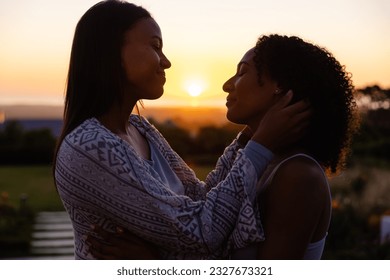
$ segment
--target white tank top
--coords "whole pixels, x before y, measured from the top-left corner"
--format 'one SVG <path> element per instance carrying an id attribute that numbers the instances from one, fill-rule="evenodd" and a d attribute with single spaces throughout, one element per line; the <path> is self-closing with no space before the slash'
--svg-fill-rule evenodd
<path id="1" fill-rule="evenodd" d="M 310 159 L 316 163 L 322 171 L 327 184 L 330 196 L 330 188 L 328 182 L 327 177 L 320 164 L 312 157 L 306 154 L 298 153 L 287 158 L 282 161 L 276 165 L 266 180 L 261 180 L 256 191 L 260 192 L 264 191 L 271 182 L 275 174 L 281 165 L 287 161 L 298 156 L 302 156 Z M 320 260 L 324 249 L 327 234 L 320 240 L 309 244 L 304 255 L 303 259 L 308 260 Z M 237 250 L 232 254 L 232 259 L 256 259 L 257 251 L 257 246 L 253 245 L 248 247 Z"/>

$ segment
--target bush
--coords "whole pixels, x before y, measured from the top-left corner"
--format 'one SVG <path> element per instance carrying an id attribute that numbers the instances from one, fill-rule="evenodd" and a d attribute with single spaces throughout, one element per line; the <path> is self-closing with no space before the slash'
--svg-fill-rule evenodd
<path id="1" fill-rule="evenodd" d="M 0 250 L 0 257 L 7 257 L 24 256 L 28 254 L 30 245 L 33 221 L 34 213 L 22 200 L 20 206 L 18 209 L 7 203 L 7 193 L 2 193 L 2 200 L 0 203 L 0 246 L 3 250 Z"/>

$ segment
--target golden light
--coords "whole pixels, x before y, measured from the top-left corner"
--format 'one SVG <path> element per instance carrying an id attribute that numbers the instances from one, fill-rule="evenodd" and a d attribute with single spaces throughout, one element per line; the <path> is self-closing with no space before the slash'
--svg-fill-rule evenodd
<path id="1" fill-rule="evenodd" d="M 187 91 L 190 96 L 195 97 L 199 96 L 202 92 L 203 91 L 202 87 L 198 84 L 191 84 L 187 87 Z"/>
<path id="2" fill-rule="evenodd" d="M 5 121 L 5 113 L 1 111 L 0 112 L 0 124 L 3 124 Z"/>
<path id="3" fill-rule="evenodd" d="M 205 89 L 205 83 L 201 80 L 188 80 L 185 84 L 184 86 L 187 93 L 192 97 L 197 97 L 203 93 Z"/>

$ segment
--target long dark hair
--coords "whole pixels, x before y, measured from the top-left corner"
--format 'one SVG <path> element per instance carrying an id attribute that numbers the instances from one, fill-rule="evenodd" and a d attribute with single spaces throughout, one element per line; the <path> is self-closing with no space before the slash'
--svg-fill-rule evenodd
<path id="1" fill-rule="evenodd" d="M 358 127 L 357 108 L 353 94 L 354 89 L 350 74 L 345 69 L 326 49 L 304 41 L 298 37 L 273 34 L 268 36 L 263 36 L 258 39 L 255 49 L 255 63 L 259 76 L 260 81 L 263 74 L 269 75 L 271 79 L 275 80 L 283 90 L 293 89 L 295 100 L 306 99 L 310 102 L 313 112 L 308 135 L 304 142 L 305 146 L 314 157 L 333 173 L 337 171 L 339 167 L 343 167 L 349 148 L 352 136 Z"/>
<path id="2" fill-rule="evenodd" d="M 143 8 L 127 2 L 116 0 L 106 0 L 98 3 L 89 9 L 81 18 L 76 27 L 72 47 L 67 81 L 64 112 L 63 118 L 64 118 L 63 128 L 54 154 L 54 167 L 59 147 L 65 136 L 84 121 L 89 118 L 94 117 L 98 117 L 106 113 L 113 104 L 121 100 L 125 83 L 124 72 L 121 65 L 121 48 L 123 44 L 124 34 L 130 28 L 141 19 L 151 17 L 150 13 Z"/>

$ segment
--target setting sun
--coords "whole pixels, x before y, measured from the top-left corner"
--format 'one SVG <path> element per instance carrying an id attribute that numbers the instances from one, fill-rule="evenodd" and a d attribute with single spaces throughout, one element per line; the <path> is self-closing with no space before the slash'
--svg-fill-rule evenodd
<path id="1" fill-rule="evenodd" d="M 187 93 L 192 97 L 196 97 L 200 95 L 204 92 L 205 88 L 205 84 L 203 81 L 199 80 L 190 80 L 186 82 L 184 86 Z"/>
<path id="2" fill-rule="evenodd" d="M 167 80 L 163 98 L 149 102 L 151 106 L 182 106 L 194 100 L 201 106 L 215 105 L 224 108 L 226 95 L 222 90 L 223 83 L 234 73 L 237 64 L 245 52 L 254 46 L 258 37 L 264 34 L 278 33 L 288 35 L 295 35 L 329 49 L 353 76 L 354 85 L 358 88 L 373 85 L 389 88 L 390 56 L 389 48 L 390 40 L 388 35 L 390 0 L 360 1 L 349 0 L 339 1 L 334 0 L 326 1 L 298 0 L 264 1 L 248 0 L 238 7 L 235 1 L 227 0 L 208 1 L 208 13 L 204 11 L 204 1 L 171 1 L 133 0 L 132 3 L 145 7 L 155 18 L 163 34 L 164 52 L 172 63 L 172 67 L 167 71 Z M 2 105 L 23 104 L 56 104 L 62 106 L 74 30 L 81 16 L 99 0 L 37 1 L 4 1 L 0 2 L 0 94 L 0 110 Z"/>
<path id="3" fill-rule="evenodd" d="M 203 89 L 199 84 L 191 84 L 187 87 L 187 91 L 190 96 L 194 97 L 198 96 L 202 93 Z"/>

